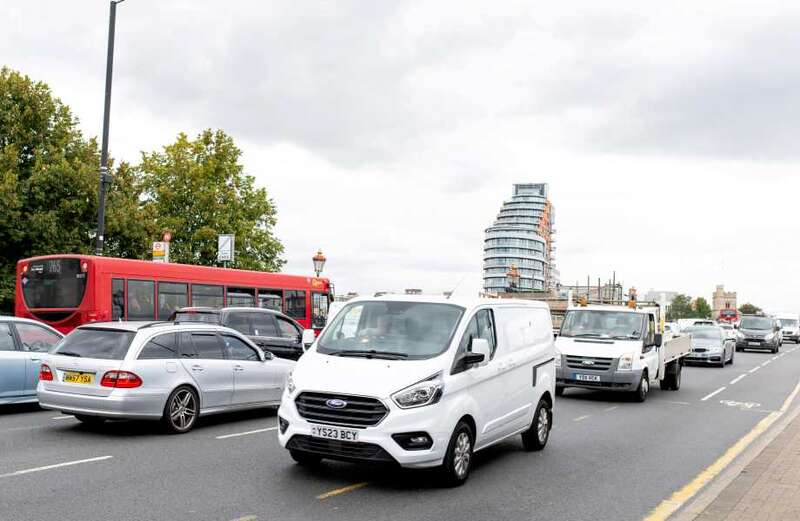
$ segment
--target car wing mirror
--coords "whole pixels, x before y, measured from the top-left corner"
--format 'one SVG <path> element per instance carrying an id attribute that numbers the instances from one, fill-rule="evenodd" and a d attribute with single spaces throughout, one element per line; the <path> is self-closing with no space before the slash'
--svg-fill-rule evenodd
<path id="1" fill-rule="evenodd" d="M 663 342 L 663 336 L 660 332 L 655 334 L 654 345 L 657 347 L 661 347 Z"/>
<path id="2" fill-rule="evenodd" d="M 262 356 L 262 362 L 268 361 L 274 359 L 274 355 L 270 352 L 261 350 Z"/>
<path id="3" fill-rule="evenodd" d="M 313 329 L 305 329 L 302 334 L 301 339 L 304 351 L 309 349 L 314 342 L 316 338 L 315 333 Z"/>

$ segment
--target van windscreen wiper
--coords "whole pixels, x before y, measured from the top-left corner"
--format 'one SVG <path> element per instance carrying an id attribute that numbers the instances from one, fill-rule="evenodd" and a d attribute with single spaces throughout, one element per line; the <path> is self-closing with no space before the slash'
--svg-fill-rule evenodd
<path id="1" fill-rule="evenodd" d="M 409 356 L 404 353 L 385 351 L 371 349 L 369 350 L 345 350 L 332 352 L 329 354 L 336 356 L 348 356 L 372 358 L 399 359 L 406 358 Z"/>

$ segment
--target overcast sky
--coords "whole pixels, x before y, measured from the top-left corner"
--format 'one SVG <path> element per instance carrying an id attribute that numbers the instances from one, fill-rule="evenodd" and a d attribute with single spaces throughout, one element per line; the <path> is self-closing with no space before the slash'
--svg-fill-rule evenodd
<path id="1" fill-rule="evenodd" d="M 481 283 L 483 229 L 491 225 L 513 182 L 548 182 L 556 212 L 557 262 L 564 283 L 616 276 L 627 286 L 679 291 L 708 298 L 717 283 L 772 311 L 800 310 L 797 274 L 800 263 L 800 144 L 800 5 L 785 1 L 621 2 L 476 2 L 268 1 L 238 2 L 128 0 L 118 7 L 110 150 L 114 157 L 136 162 L 140 152 L 169 144 L 181 130 L 193 134 L 206 127 L 223 128 L 240 144 L 247 172 L 269 191 L 278 208 L 277 234 L 286 247 L 287 273 L 310 273 L 312 254 L 321 247 L 329 259 L 326 270 L 341 292 L 422 288 L 431 293 L 459 286 L 459 293 L 476 293 Z M 0 62 L 46 83 L 75 111 L 87 136 L 101 133 L 108 1 L 4 1 L 0 18 Z"/>

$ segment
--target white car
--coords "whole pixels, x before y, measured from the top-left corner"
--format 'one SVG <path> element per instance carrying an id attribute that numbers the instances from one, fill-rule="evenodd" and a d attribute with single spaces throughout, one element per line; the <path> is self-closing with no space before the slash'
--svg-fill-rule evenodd
<path id="1" fill-rule="evenodd" d="M 520 433 L 526 450 L 544 449 L 551 429 L 555 386 L 554 349 L 550 314 L 546 303 L 500 299 L 470 300 L 387 295 L 382 297 L 356 299 L 348 302 L 300 360 L 288 380 L 279 411 L 279 441 L 299 464 L 315 464 L 324 458 L 358 461 L 390 462 L 413 468 L 440 467 L 447 482 L 456 485 L 467 480 L 473 453 Z"/>
<path id="2" fill-rule="evenodd" d="M 220 412 L 278 405 L 288 373 L 295 365 L 294 361 L 276 358 L 255 346 L 248 338 L 234 330 L 213 324 L 185 323 L 108 322 L 80 326 L 64 338 L 41 364 L 37 391 L 41 407 L 72 415 L 84 423 L 98 424 L 109 418 L 162 420 L 168 430 L 175 433 L 187 432 L 194 426 L 199 416 Z"/>

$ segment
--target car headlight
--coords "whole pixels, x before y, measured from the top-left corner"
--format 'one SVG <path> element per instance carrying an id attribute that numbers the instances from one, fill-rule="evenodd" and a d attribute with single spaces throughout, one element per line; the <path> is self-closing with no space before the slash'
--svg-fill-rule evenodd
<path id="1" fill-rule="evenodd" d="M 764 339 L 767 341 L 769 341 L 773 339 L 775 335 L 775 333 L 770 333 L 766 335 Z"/>
<path id="2" fill-rule="evenodd" d="M 737 330 L 736 337 L 738 339 L 744 339 L 745 337 L 745 336 L 742 332 L 738 331 Z"/>
<path id="3" fill-rule="evenodd" d="M 436 403 L 440 400 L 444 390 L 444 383 L 441 378 L 441 371 L 419 382 L 418 382 L 395 393 L 391 396 L 394 402 L 402 409 L 406 409 L 424 406 Z"/>
<path id="4" fill-rule="evenodd" d="M 291 394 L 294 392 L 296 388 L 293 380 L 292 373 L 293 372 L 289 372 L 286 379 L 285 387 L 288 393 Z"/>
<path id="5" fill-rule="evenodd" d="M 631 352 L 620 357 L 619 362 L 617 368 L 619 370 L 631 370 L 632 368 L 634 356 Z"/>

